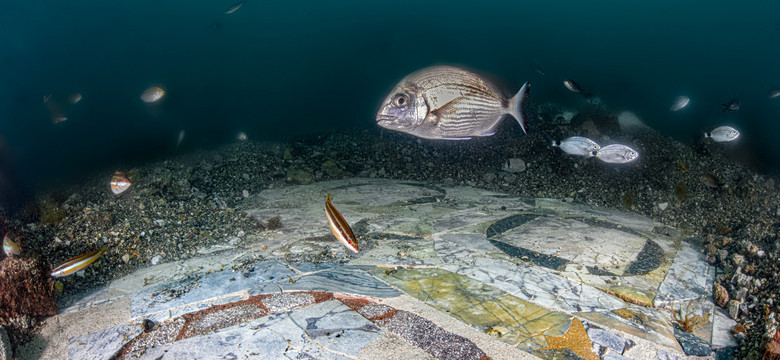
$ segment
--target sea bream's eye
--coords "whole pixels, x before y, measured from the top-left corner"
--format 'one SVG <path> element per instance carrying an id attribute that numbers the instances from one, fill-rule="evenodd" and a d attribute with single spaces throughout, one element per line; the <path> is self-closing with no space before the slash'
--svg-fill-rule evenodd
<path id="1" fill-rule="evenodd" d="M 393 101 L 393 105 L 400 108 L 406 107 L 408 103 L 408 99 L 406 95 L 404 94 L 398 94 L 394 97 Z"/>

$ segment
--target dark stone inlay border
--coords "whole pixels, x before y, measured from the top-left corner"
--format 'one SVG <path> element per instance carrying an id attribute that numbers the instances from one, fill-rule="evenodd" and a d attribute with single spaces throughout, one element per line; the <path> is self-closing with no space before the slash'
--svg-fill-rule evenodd
<path id="1" fill-rule="evenodd" d="M 710 356 L 712 353 L 712 348 L 710 343 L 698 337 L 691 333 L 681 329 L 675 323 L 674 328 L 674 335 L 686 355 L 703 356 Z"/>
<path id="2" fill-rule="evenodd" d="M 624 273 L 624 275 L 644 275 L 658 268 L 662 263 L 664 256 L 664 251 L 658 244 L 651 240 L 647 240 L 644 246 L 638 255 L 635 261 L 631 263 Z"/>
<path id="3" fill-rule="evenodd" d="M 490 225 L 486 230 L 486 235 L 488 239 L 494 236 L 508 231 L 521 226 L 530 221 L 535 219 L 540 216 L 536 214 L 517 214 L 499 220 Z"/>
<path id="4" fill-rule="evenodd" d="M 520 259 L 527 256 L 527 260 L 537 265 L 545 267 L 554 270 L 563 270 L 566 264 L 567 264 L 571 261 L 562 258 L 537 252 L 523 248 L 514 246 L 500 241 L 490 240 L 489 238 L 490 243 L 503 252 L 513 257 Z"/>

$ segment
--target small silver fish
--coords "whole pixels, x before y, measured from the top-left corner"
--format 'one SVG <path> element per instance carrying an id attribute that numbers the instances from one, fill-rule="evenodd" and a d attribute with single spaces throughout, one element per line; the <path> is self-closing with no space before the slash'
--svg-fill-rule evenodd
<path id="1" fill-rule="evenodd" d="M 686 96 L 678 96 L 670 107 L 670 111 L 674 111 L 672 112 L 678 111 L 684 108 L 690 103 L 690 99 Z"/>
<path id="2" fill-rule="evenodd" d="M 740 134 L 739 131 L 729 126 L 721 126 L 712 130 L 711 132 L 705 133 L 705 138 L 710 138 L 716 142 L 721 142 L 732 141 L 738 138 Z"/>
<path id="3" fill-rule="evenodd" d="M 178 135 L 176 144 L 176 148 L 178 148 L 183 141 L 186 135 L 185 130 L 181 130 Z"/>
<path id="4" fill-rule="evenodd" d="M 553 141 L 551 146 L 560 148 L 565 152 L 572 155 L 585 156 L 590 157 L 594 156 L 594 153 L 600 149 L 600 146 L 594 141 L 588 138 L 577 136 L 570 137 L 561 141 Z"/>
<path id="5" fill-rule="evenodd" d="M 723 112 L 730 111 L 737 111 L 739 110 L 741 105 L 741 101 L 735 98 L 726 103 L 722 104 L 723 108 Z"/>
<path id="6" fill-rule="evenodd" d="M 227 15 L 231 14 L 237 11 L 247 2 L 246 0 L 242 0 L 231 5 L 225 12 L 226 16 Z"/>
<path id="7" fill-rule="evenodd" d="M 594 156 L 607 163 L 615 163 L 620 164 L 632 162 L 638 158 L 639 153 L 627 146 L 619 144 L 613 144 L 601 148 L 593 153 Z"/>
<path id="8" fill-rule="evenodd" d="M 562 81 L 566 88 L 573 92 L 580 93 L 584 92 L 583 91 L 581 87 L 578 83 L 573 80 L 569 79 Z"/>
<path id="9" fill-rule="evenodd" d="M 780 95 L 780 88 L 772 88 L 768 93 L 768 97 L 769 99 L 773 99 L 779 97 Z"/>
<path id="10" fill-rule="evenodd" d="M 527 134 L 526 118 L 523 112 L 523 106 L 527 99 L 529 84 L 525 83 L 514 97 L 507 99 L 493 85 L 474 73 L 451 66 L 435 66 L 419 70 L 407 76 L 399 82 L 386 98 L 377 115 L 377 124 L 384 128 L 403 132 L 427 139 L 465 140 L 475 136 L 492 136 L 505 115 L 511 115 Z"/>
<path id="11" fill-rule="evenodd" d="M 153 86 L 148 88 L 142 93 L 140 97 L 144 102 L 149 103 L 153 103 L 158 101 L 166 94 L 165 90 L 157 86 Z"/>

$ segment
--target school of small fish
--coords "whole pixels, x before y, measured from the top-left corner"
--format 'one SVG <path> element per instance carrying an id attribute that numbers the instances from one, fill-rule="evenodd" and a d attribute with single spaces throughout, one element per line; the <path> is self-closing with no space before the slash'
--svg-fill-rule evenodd
<path id="1" fill-rule="evenodd" d="M 595 157 L 600 160 L 607 163 L 623 164 L 635 161 L 639 157 L 639 153 L 633 149 L 627 146 L 619 144 L 614 144 L 603 147 L 591 139 L 579 136 L 573 136 L 560 141 L 552 140 L 552 146 L 559 148 L 568 154 L 572 155 L 588 157 Z"/>

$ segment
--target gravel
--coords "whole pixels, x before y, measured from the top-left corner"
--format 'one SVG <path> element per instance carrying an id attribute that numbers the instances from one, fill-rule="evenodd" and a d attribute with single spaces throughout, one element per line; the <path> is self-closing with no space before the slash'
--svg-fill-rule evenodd
<path id="1" fill-rule="evenodd" d="M 737 348 L 737 358 L 761 358 L 766 343 L 777 332 L 780 310 L 778 267 L 780 196 L 776 178 L 754 173 L 741 158 L 739 146 L 702 140 L 686 145 L 649 130 L 628 134 L 601 133 L 590 121 L 577 128 L 552 116 L 525 136 L 514 123 L 506 121 L 495 136 L 464 141 L 432 141 L 375 129 L 298 137 L 284 143 L 241 142 L 137 167 L 139 178 L 127 192 L 116 197 L 107 187 L 113 168 L 76 184 L 49 191 L 11 220 L 28 250 L 53 264 L 104 245 L 109 247 L 101 259 L 87 269 L 83 277 L 63 277 L 64 296 L 102 285 L 143 266 L 189 258 L 217 243 L 235 246 L 254 241 L 266 227 L 236 208 L 246 197 L 266 189 L 354 176 L 413 180 L 449 186 L 466 185 L 522 196 L 556 198 L 597 207 L 609 207 L 642 214 L 682 230 L 719 270 L 716 283 L 728 292 L 728 309 L 747 330 L 747 336 Z M 618 165 L 567 155 L 550 146 L 549 136 L 558 139 L 575 135 L 587 135 L 603 145 L 620 142 L 637 150 L 641 157 L 634 163 Z M 723 186 L 712 190 L 700 180 L 702 174 L 713 174 Z"/>

